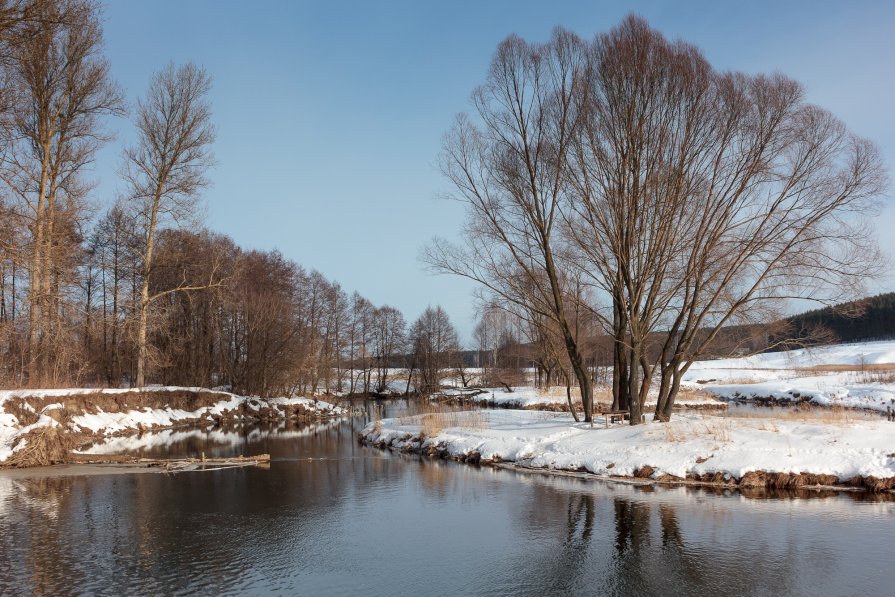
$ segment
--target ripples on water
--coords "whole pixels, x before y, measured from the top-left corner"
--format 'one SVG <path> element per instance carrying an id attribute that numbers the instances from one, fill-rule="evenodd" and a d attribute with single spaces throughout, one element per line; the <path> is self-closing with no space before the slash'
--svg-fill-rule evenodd
<path id="1" fill-rule="evenodd" d="M 197 473 L 15 479 L 0 474 L 0 594 L 363 594 L 367 595 L 730 594 L 734 595 L 887 593 L 895 515 L 894 504 L 859 494 L 834 494 L 804 500 L 785 496 L 765 499 L 685 488 L 663 489 L 516 473 L 384 452 L 358 445 L 354 436 L 364 420 L 218 433 L 184 432 L 145 437 L 140 453 L 147 455 L 212 455 L 270 453 L 274 459 L 269 470 L 253 468 Z"/>

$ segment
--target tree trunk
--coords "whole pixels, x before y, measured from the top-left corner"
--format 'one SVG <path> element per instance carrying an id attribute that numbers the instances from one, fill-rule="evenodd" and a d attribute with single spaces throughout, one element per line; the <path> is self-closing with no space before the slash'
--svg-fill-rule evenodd
<path id="1" fill-rule="evenodd" d="M 566 387 L 567 399 L 570 412 L 575 422 L 580 422 L 575 408 L 573 402 L 571 392 L 571 381 L 568 375 L 565 375 L 566 381 Z"/>
<path id="2" fill-rule="evenodd" d="M 138 347 L 136 381 L 136 387 L 145 387 L 145 371 L 146 367 L 148 314 L 150 303 L 149 285 L 154 248 L 155 230 L 158 210 L 164 187 L 164 183 L 160 181 L 157 186 L 152 209 L 151 211 L 144 256 L 143 278 L 141 286 L 138 331 Z"/>
<path id="3" fill-rule="evenodd" d="M 642 345 L 640 341 L 632 338 L 632 345 L 630 353 L 629 365 L 628 392 L 629 401 L 630 421 L 630 425 L 638 425 L 641 421 L 640 382 L 640 367 L 638 366 L 639 356 L 642 349 Z"/>
<path id="4" fill-rule="evenodd" d="M 44 241 L 44 232 L 46 205 L 45 201 L 49 179 L 49 148 L 46 144 L 43 148 L 44 154 L 33 229 L 32 234 L 33 240 L 28 298 L 29 302 L 29 336 L 28 351 L 29 355 L 28 376 L 29 381 L 32 385 L 40 382 L 40 375 L 37 369 L 40 356 L 40 334 L 42 298 L 40 294 L 41 284 L 43 277 L 42 272 Z"/>
<path id="5" fill-rule="evenodd" d="M 663 414 L 663 420 L 668 421 L 670 419 L 676 396 L 679 391 L 684 371 L 681 371 L 679 365 L 677 365 L 672 373 L 672 377 L 671 386 L 664 407 Z"/>

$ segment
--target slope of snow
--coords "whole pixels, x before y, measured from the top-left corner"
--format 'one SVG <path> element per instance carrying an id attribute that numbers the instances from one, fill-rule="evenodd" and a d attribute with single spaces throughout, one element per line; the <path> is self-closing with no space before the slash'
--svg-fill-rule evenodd
<path id="1" fill-rule="evenodd" d="M 650 422 L 639 426 L 617 425 L 606 429 L 599 423 L 592 428 L 584 423 L 575 423 L 566 415 L 532 411 L 505 410 L 468 412 L 469 425 L 448 427 L 420 442 L 423 420 L 404 425 L 400 419 L 387 419 L 368 425 L 363 432 L 366 440 L 372 443 L 384 442 L 394 447 L 417 449 L 436 446 L 456 456 L 478 452 L 482 458 L 508 460 L 527 467 L 577 471 L 582 470 L 601 475 L 632 476 L 642 466 L 654 467 L 653 478 L 668 474 L 683 478 L 688 474 L 722 473 L 738 479 L 750 471 L 827 474 L 834 475 L 843 481 L 856 476 L 886 478 L 895 476 L 895 459 L 889 456 L 895 449 L 895 424 L 882 421 L 858 421 L 850 423 L 828 423 L 817 421 L 771 421 L 767 419 L 692 415 L 678 415 L 668 424 Z"/>
<path id="2" fill-rule="evenodd" d="M 694 364 L 688 373 L 688 378 L 700 373 L 725 375 L 725 371 L 765 369 L 775 369 L 790 370 L 796 368 L 807 368 L 828 365 L 895 364 L 895 341 L 872 342 L 834 345 L 777 352 L 764 353 L 746 357 L 701 361 Z"/>
<path id="3" fill-rule="evenodd" d="M 564 387 L 555 387 L 551 391 L 530 387 L 516 387 L 509 391 L 504 388 L 485 388 L 483 392 L 472 395 L 469 390 L 447 390 L 441 394 L 447 397 L 464 395 L 467 401 L 484 405 L 505 408 L 530 409 L 535 410 L 542 407 L 565 406 L 568 402 Z M 710 395 L 679 398 L 675 403 L 679 406 L 704 406 L 709 404 L 725 407 L 724 403 L 717 405 L 717 401 Z M 651 396 L 646 399 L 646 408 L 655 407 L 657 392 L 653 391 Z M 573 389 L 573 401 L 580 406 L 580 398 L 577 389 Z M 600 387 L 596 389 L 604 393 L 602 399 L 610 401 L 607 396 L 610 389 Z M 595 400 L 600 401 L 602 396 L 597 396 Z"/>
<path id="4" fill-rule="evenodd" d="M 888 406 L 895 407 L 895 383 L 877 382 L 872 371 L 860 372 L 861 366 L 895 364 L 895 341 L 873 342 L 836 345 L 782 352 L 760 354 L 748 357 L 695 362 L 684 376 L 684 383 L 695 388 L 700 388 L 722 399 L 738 399 L 742 400 L 769 399 L 787 401 L 807 401 L 824 406 L 837 406 L 885 411 Z M 837 365 L 848 366 L 852 371 L 818 371 L 811 368 Z"/>
<path id="5" fill-rule="evenodd" d="M 335 416 L 347 414 L 346 409 L 324 401 L 292 397 L 266 399 L 248 398 L 225 392 L 217 392 L 222 398 L 211 405 L 190 411 L 168 407 L 158 408 L 143 407 L 119 412 L 106 412 L 98 408 L 96 413 L 85 413 L 72 416 L 69 423 L 71 431 L 78 432 L 83 431 L 106 436 L 133 431 L 164 428 L 201 421 L 210 425 L 212 418 L 240 408 L 244 403 L 249 410 L 259 411 L 265 408 L 290 407 L 300 406 L 323 416 Z M 21 441 L 13 448 L 17 439 L 37 427 L 60 424 L 52 416 L 52 411 L 63 407 L 61 402 L 48 405 L 41 410 L 38 421 L 31 425 L 21 426 L 16 416 L 2 411 L 2 403 L 14 396 L 44 398 L 49 396 L 63 399 L 67 396 L 98 392 L 91 389 L 73 389 L 69 390 L 33 390 L 5 391 L 0 394 L 0 462 L 6 459 L 15 451 L 24 447 L 26 442 Z M 199 390 L 199 388 L 164 387 L 157 390 Z M 110 390 L 109 393 L 119 393 L 127 390 Z"/>

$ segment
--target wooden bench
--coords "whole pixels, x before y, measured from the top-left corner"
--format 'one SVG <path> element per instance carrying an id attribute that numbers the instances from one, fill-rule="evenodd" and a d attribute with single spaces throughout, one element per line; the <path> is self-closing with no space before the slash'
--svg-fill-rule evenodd
<path id="1" fill-rule="evenodd" d="M 614 422 L 614 419 L 618 419 L 622 423 L 626 418 L 630 419 L 630 410 L 610 410 L 608 411 L 598 411 L 596 414 L 603 417 L 607 429 L 609 426 L 610 422 Z M 591 426 L 593 426 L 593 421 L 591 421 Z"/>

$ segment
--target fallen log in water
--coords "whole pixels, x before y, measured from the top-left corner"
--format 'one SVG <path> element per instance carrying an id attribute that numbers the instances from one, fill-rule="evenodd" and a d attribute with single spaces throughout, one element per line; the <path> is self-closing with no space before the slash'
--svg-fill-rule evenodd
<path id="1" fill-rule="evenodd" d="M 115 455 L 80 453 L 71 453 L 67 459 L 69 464 L 114 465 L 128 465 L 138 467 L 155 467 L 170 472 L 203 471 L 220 470 L 226 468 L 253 466 L 269 467 L 271 459 L 269 454 L 223 458 L 206 458 L 204 452 L 200 458 L 180 458 L 164 459 L 146 458 L 122 455 Z"/>

